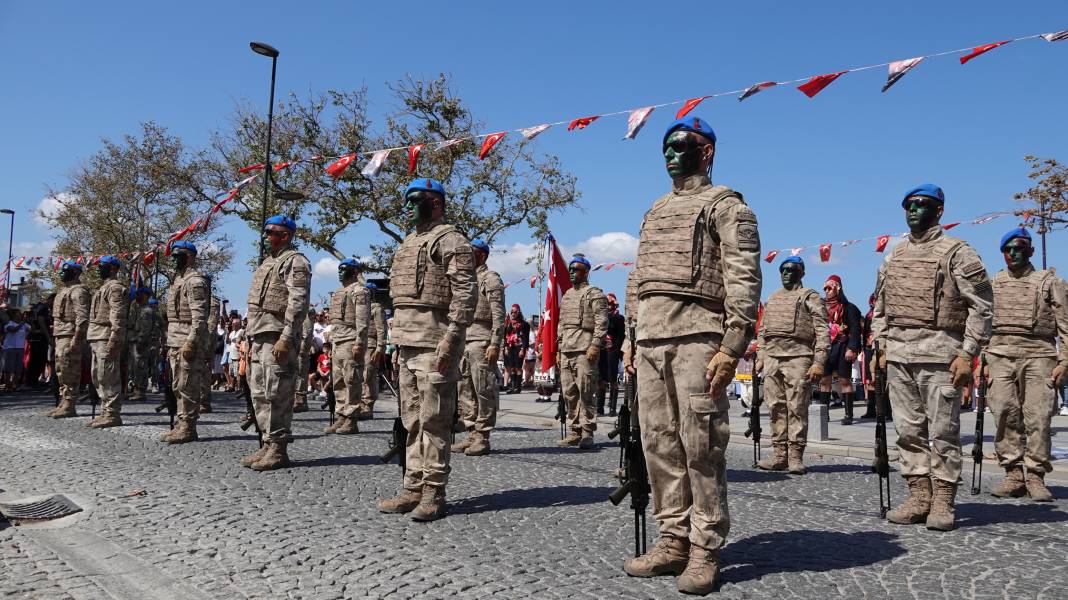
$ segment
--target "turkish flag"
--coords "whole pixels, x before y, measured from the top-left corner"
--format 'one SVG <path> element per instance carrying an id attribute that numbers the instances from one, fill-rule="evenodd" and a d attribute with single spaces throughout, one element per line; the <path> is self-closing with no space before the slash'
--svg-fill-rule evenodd
<path id="1" fill-rule="evenodd" d="M 600 117 L 598 116 L 590 116 L 588 117 L 578 118 L 571 121 L 567 129 L 571 131 L 575 129 L 584 129 L 595 121 Z"/>
<path id="2" fill-rule="evenodd" d="M 273 165 L 273 170 L 277 172 L 290 166 L 295 163 L 289 161 Z"/>
<path id="3" fill-rule="evenodd" d="M 813 97 L 842 75 L 849 71 L 842 71 L 836 73 L 814 76 L 807 82 L 797 88 L 810 98 Z"/>
<path id="4" fill-rule="evenodd" d="M 424 144 L 416 144 L 408 147 L 407 152 L 409 164 L 408 175 L 414 174 L 420 153 L 424 147 Z"/>
<path id="5" fill-rule="evenodd" d="M 771 263 L 780 252 L 777 250 L 770 250 L 766 255 L 764 259 L 766 263 Z"/>
<path id="6" fill-rule="evenodd" d="M 821 262 L 827 262 L 830 258 L 831 254 L 832 244 L 828 243 L 819 245 L 819 253 Z"/>
<path id="7" fill-rule="evenodd" d="M 542 370 L 547 371 L 555 366 L 555 359 L 557 351 L 557 329 L 559 318 L 560 306 L 563 293 L 572 287 L 566 264 L 557 246 L 554 238 L 550 233 L 547 237 L 546 252 L 547 271 L 548 275 L 545 302 L 540 328 L 540 337 L 542 341 Z"/>
<path id="8" fill-rule="evenodd" d="M 882 235 L 877 237 L 876 252 L 883 252 L 888 244 L 890 237 L 889 235 Z"/>
<path id="9" fill-rule="evenodd" d="M 701 97 L 693 98 L 686 100 L 682 107 L 679 110 L 676 115 L 676 120 L 682 118 L 699 105 L 708 96 L 703 96 Z"/>
<path id="10" fill-rule="evenodd" d="M 261 170 L 265 167 L 264 163 L 258 163 L 246 166 L 239 169 L 238 172 L 243 174 L 248 173 L 255 170 Z"/>
<path id="11" fill-rule="evenodd" d="M 487 135 L 484 139 L 479 154 L 479 159 L 483 160 L 493 147 L 508 133 L 503 131 Z"/>
<path id="12" fill-rule="evenodd" d="M 351 153 L 342 156 L 333 162 L 325 168 L 325 171 L 335 179 L 340 178 L 343 174 L 355 160 L 357 153 Z"/>
<path id="13" fill-rule="evenodd" d="M 969 61 L 993 49 L 1011 42 L 1013 40 L 1008 40 L 999 42 L 987 44 L 976 47 L 968 54 L 959 58 L 961 66 L 965 64 Z"/>

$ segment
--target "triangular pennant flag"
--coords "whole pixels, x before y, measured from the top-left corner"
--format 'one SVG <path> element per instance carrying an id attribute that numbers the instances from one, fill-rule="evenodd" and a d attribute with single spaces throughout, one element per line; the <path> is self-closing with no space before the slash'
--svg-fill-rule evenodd
<path id="1" fill-rule="evenodd" d="M 571 121 L 567 129 L 569 131 L 576 129 L 584 129 L 595 121 L 600 117 L 598 116 L 590 116 L 588 117 L 578 118 Z"/>
<path id="2" fill-rule="evenodd" d="M 25 257 L 23 256 L 24 257 L 19 257 L 15 262 L 15 268 L 18 268 L 22 266 L 22 265 L 25 261 Z"/>
<path id="3" fill-rule="evenodd" d="M 686 100 L 682 107 L 678 111 L 676 115 L 676 120 L 682 118 L 699 105 L 704 99 L 708 98 L 708 96 L 703 96 Z"/>
<path id="4" fill-rule="evenodd" d="M 530 140 L 534 138 L 552 126 L 549 124 L 543 124 L 521 129 L 519 131 L 525 139 Z"/>
<path id="5" fill-rule="evenodd" d="M 917 57 L 909 59 L 891 62 L 888 68 L 888 81 L 883 87 L 881 91 L 885 92 L 905 75 L 922 61 L 926 57 Z"/>
<path id="6" fill-rule="evenodd" d="M 764 258 L 765 262 L 770 264 L 780 252 L 779 250 L 770 250 Z"/>
<path id="7" fill-rule="evenodd" d="M 643 127 L 654 109 L 654 107 L 646 107 L 631 111 L 628 120 L 628 129 L 626 134 L 623 139 L 633 139 Z"/>
<path id="8" fill-rule="evenodd" d="M 961 224 L 960 222 L 953 222 L 955 223 L 951 223 L 943 225 L 943 230 L 947 230 L 947 231 Z"/>
<path id="9" fill-rule="evenodd" d="M 1053 42 L 1062 41 L 1068 38 L 1068 30 L 1063 30 L 1062 31 L 1047 33 L 1040 36 L 1048 42 Z"/>
<path id="10" fill-rule="evenodd" d="M 260 174 L 255 174 L 240 181 L 235 185 L 235 189 L 239 190 L 246 186 L 258 178 Z"/>
<path id="11" fill-rule="evenodd" d="M 856 239 L 853 240 L 849 240 L 841 242 L 840 241 L 840 246 L 843 247 L 847 247 L 854 244 L 862 240 Z"/>
<path id="12" fill-rule="evenodd" d="M 538 279 L 538 275 L 535 275 L 530 277 L 530 288 L 534 288 Z"/>
<path id="13" fill-rule="evenodd" d="M 462 139 L 452 139 L 439 141 L 435 149 L 438 150 L 442 150 L 466 140 L 461 138 Z"/>
<path id="14" fill-rule="evenodd" d="M 598 263 L 590 270 L 593 271 L 598 271 L 604 268 L 605 264 L 603 263 Z"/>
<path id="15" fill-rule="evenodd" d="M 409 162 L 408 175 L 414 174 L 420 153 L 424 147 L 424 144 L 416 144 L 408 147 L 407 151 L 408 161 Z"/>
<path id="16" fill-rule="evenodd" d="M 487 135 L 484 139 L 479 154 L 479 159 L 483 160 L 490 151 L 507 133 L 503 131 Z"/>
<path id="17" fill-rule="evenodd" d="M 387 158 L 391 150 L 380 150 L 373 153 L 372 157 L 364 167 L 361 172 L 362 175 L 367 176 L 376 176 L 380 173 Z"/>
<path id="18" fill-rule="evenodd" d="M 276 172 L 281 170 L 287 168 L 295 163 L 291 161 L 280 163 L 273 165 L 273 170 Z"/>
<path id="19" fill-rule="evenodd" d="M 617 263 L 609 263 L 605 265 L 604 269 L 605 271 L 609 271 L 617 265 Z"/>
<path id="20" fill-rule="evenodd" d="M 825 74 L 811 77 L 809 81 L 799 86 L 798 89 L 811 99 L 842 75 L 848 72 L 848 70 L 835 73 Z"/>
<path id="21" fill-rule="evenodd" d="M 357 153 L 351 153 L 342 156 L 325 167 L 325 172 L 335 179 L 339 179 L 354 161 L 357 156 Z"/>
<path id="22" fill-rule="evenodd" d="M 778 85 L 777 82 L 772 82 L 763 82 L 755 84 L 746 89 L 739 98 L 739 101 L 744 100 L 757 93 L 771 87 Z"/>
<path id="23" fill-rule="evenodd" d="M 791 256 L 797 256 L 806 248 L 802 247 L 797 247 L 799 248 L 795 248 L 791 249 Z"/>
<path id="24" fill-rule="evenodd" d="M 264 163 L 258 163 L 246 166 L 239 169 L 238 172 L 243 174 L 248 173 L 252 171 L 265 169 L 263 168 L 265 167 Z"/>
<path id="25" fill-rule="evenodd" d="M 882 235 L 877 237 L 876 243 L 876 247 L 875 251 L 880 253 L 884 251 L 889 241 L 890 237 L 889 235 Z"/>
<path id="26" fill-rule="evenodd" d="M 156 256 L 155 251 L 150 253 L 146 253 L 142 261 L 145 266 L 150 266 L 154 263 Z"/>
<path id="27" fill-rule="evenodd" d="M 972 221 L 973 224 L 984 224 L 993 220 L 999 217 L 1001 215 L 986 215 L 977 218 Z"/>
<path id="28" fill-rule="evenodd" d="M 970 53 L 964 56 L 960 57 L 960 64 L 963 65 L 975 58 L 993 49 L 1011 42 L 1013 40 L 1008 40 L 999 42 L 987 44 L 975 47 Z"/>
<path id="29" fill-rule="evenodd" d="M 821 262 L 825 262 L 829 261 L 831 254 L 832 244 L 827 243 L 819 245 L 819 253 Z"/>

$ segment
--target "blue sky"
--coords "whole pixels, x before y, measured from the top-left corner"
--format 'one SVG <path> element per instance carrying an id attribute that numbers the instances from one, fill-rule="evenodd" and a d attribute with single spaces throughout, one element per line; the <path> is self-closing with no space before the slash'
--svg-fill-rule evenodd
<path id="1" fill-rule="evenodd" d="M 455 90 L 491 132 L 742 88 L 761 80 L 785 80 L 1067 28 L 1064 2 L 909 2 L 585 3 L 411 2 L 397 3 L 233 3 L 192 1 L 180 3 L 5 2 L 0 7 L 0 40 L 7 91 L 0 100 L 5 197 L 0 203 L 16 210 L 15 255 L 43 253 L 51 234 L 31 217 L 49 185 L 61 189 L 70 168 L 100 148 L 100 139 L 138 131 L 140 121 L 155 120 L 194 146 L 205 145 L 211 132 L 224 127 L 236 101 L 265 105 L 270 62 L 247 49 L 252 39 L 279 47 L 278 94 L 368 86 L 375 118 L 391 108 L 384 84 L 410 74 L 419 78 L 451 73 Z M 1012 193 L 1029 187 L 1024 154 L 1068 160 L 1063 102 L 1068 95 L 1068 44 L 1031 40 L 996 49 L 962 67 L 955 56 L 927 60 L 884 95 L 885 68 L 845 75 L 812 100 L 791 87 L 768 90 L 741 103 L 732 98 L 710 99 L 693 113 L 711 121 L 719 137 L 714 180 L 739 190 L 757 213 L 764 249 L 807 245 L 808 285 L 817 288 L 832 271 L 843 276 L 846 292 L 863 307 L 879 260 L 870 243 L 834 251 L 830 264 L 818 264 L 815 244 L 905 231 L 899 196 L 918 182 L 935 181 L 947 191 L 946 223 L 1013 206 Z M 636 141 L 622 141 L 626 117 L 604 118 L 582 131 L 549 130 L 536 140 L 538 150 L 559 155 L 583 194 L 580 206 L 551 220 L 552 229 L 566 250 L 584 249 L 595 263 L 630 258 L 643 212 L 669 185 L 660 154 L 661 133 L 675 111 L 669 107 L 656 111 Z M 226 227 L 237 238 L 238 260 L 218 284 L 236 306 L 242 306 L 250 276 L 243 260 L 252 253 L 252 233 L 236 220 Z M 959 227 L 954 232 L 974 244 L 993 273 L 1003 265 L 996 240 L 1016 222 L 1004 218 L 985 225 Z M 516 230 L 497 245 L 511 254 L 494 259 L 508 282 L 530 273 L 520 258 L 532 239 Z M 335 286 L 327 254 L 308 252 L 322 275 L 314 280 L 313 297 L 322 297 Z M 374 230 L 357 226 L 340 240 L 347 253 L 365 254 Z M 1050 264 L 1058 267 L 1068 249 L 1065 233 L 1054 233 L 1049 242 Z M 508 295 L 529 313 L 538 305 L 535 292 L 519 284 Z M 625 270 L 594 274 L 594 283 L 621 293 Z M 774 264 L 765 266 L 765 296 L 779 285 Z"/>

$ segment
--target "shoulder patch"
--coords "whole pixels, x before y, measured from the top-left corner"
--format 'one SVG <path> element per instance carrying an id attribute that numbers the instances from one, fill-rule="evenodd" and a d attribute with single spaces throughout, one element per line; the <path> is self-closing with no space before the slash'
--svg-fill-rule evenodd
<path id="1" fill-rule="evenodd" d="M 961 270 L 965 278 L 973 281 L 981 279 L 984 280 L 988 279 L 986 272 L 985 267 L 981 261 L 974 261 L 964 265 Z"/>
<path id="2" fill-rule="evenodd" d="M 736 213 L 737 225 L 737 239 L 739 248 L 747 250 L 757 250 L 760 246 L 759 234 L 756 216 L 746 205 L 740 204 Z"/>
<path id="3" fill-rule="evenodd" d="M 985 279 L 975 285 L 974 288 L 975 292 L 979 294 L 985 294 L 992 293 L 992 287 L 990 281 Z"/>

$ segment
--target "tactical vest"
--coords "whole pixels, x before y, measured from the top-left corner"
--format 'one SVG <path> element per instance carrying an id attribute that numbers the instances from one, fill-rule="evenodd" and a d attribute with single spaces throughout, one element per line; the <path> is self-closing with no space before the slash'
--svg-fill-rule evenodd
<path id="1" fill-rule="evenodd" d="M 359 292 L 363 285 L 358 282 L 354 283 L 336 290 L 331 296 L 330 315 L 330 323 L 343 325 L 356 329 L 359 325 L 356 319 L 356 310 L 350 306 L 352 303 L 364 300 Z M 354 298 L 351 302 L 349 299 L 350 292 Z"/>
<path id="2" fill-rule="evenodd" d="M 770 337 L 785 337 L 792 338 L 805 342 L 811 342 L 815 340 L 815 330 L 805 301 L 812 294 L 817 294 L 813 289 L 800 287 L 794 290 L 781 289 L 772 294 L 765 304 L 763 316 L 763 324 L 765 336 Z"/>
<path id="3" fill-rule="evenodd" d="M 113 326 L 110 317 L 110 303 L 106 301 L 107 293 L 110 287 L 118 286 L 123 293 L 126 293 L 123 285 L 112 279 L 104 283 L 95 293 L 91 305 L 90 316 L 89 321 L 91 324 Z"/>
<path id="4" fill-rule="evenodd" d="M 280 319 L 284 318 L 285 311 L 288 303 L 289 292 L 281 272 L 292 260 L 297 254 L 297 250 L 291 247 L 284 250 L 276 257 L 268 256 L 255 272 L 250 287 L 248 299 L 249 306 L 274 315 Z"/>
<path id="5" fill-rule="evenodd" d="M 675 194 L 660 200 L 646 213 L 641 228 L 636 270 L 632 274 L 636 281 L 638 299 L 654 293 L 690 296 L 722 304 L 725 296 L 719 244 L 710 231 L 711 216 L 720 202 L 729 197 L 740 197 L 738 193 L 723 186 L 716 186 L 691 196 Z"/>
<path id="6" fill-rule="evenodd" d="M 963 333 L 967 316 L 967 309 L 950 271 L 950 261 L 956 251 L 964 245 L 963 241 L 944 235 L 932 243 L 916 244 L 908 240 L 896 246 L 892 251 L 887 267 L 883 288 L 885 312 L 890 326 L 929 328 Z"/>
<path id="7" fill-rule="evenodd" d="M 61 288 L 57 293 L 54 302 L 54 319 L 53 330 L 56 335 L 74 335 L 77 315 L 73 298 L 75 291 L 84 290 L 85 286 L 79 283 L 73 285 Z"/>
<path id="8" fill-rule="evenodd" d="M 577 294 L 573 288 L 563 296 L 560 312 L 560 326 L 570 326 L 579 328 L 583 330 L 592 332 L 595 325 L 593 312 L 585 310 L 588 297 L 598 288 L 588 285 Z"/>
<path id="9" fill-rule="evenodd" d="M 478 294 L 477 303 L 474 315 L 474 321 L 486 323 L 492 323 L 492 314 L 490 308 L 491 301 L 488 296 L 488 292 L 487 283 L 493 283 L 492 278 L 492 272 L 487 269 L 480 269 L 478 273 Z"/>
<path id="10" fill-rule="evenodd" d="M 167 315 L 169 320 L 178 323 L 189 324 L 192 320 L 191 309 L 189 299 L 189 290 L 194 277 L 200 277 L 199 273 L 191 271 L 186 273 L 179 285 L 173 287 L 167 301 Z"/>
<path id="11" fill-rule="evenodd" d="M 1013 277 L 1006 271 L 1001 271 L 993 278 L 993 333 L 998 334 L 1027 334 L 1051 339 L 1056 336 L 1056 323 L 1052 308 L 1046 300 L 1046 292 L 1053 272 L 1046 270 L 1036 270 L 1025 276 L 1018 278 Z"/>
<path id="12" fill-rule="evenodd" d="M 395 306 L 412 305 L 428 306 L 434 308 L 447 309 L 451 303 L 452 295 L 451 288 L 443 265 L 438 264 L 430 257 L 436 244 L 447 235 L 457 231 L 453 225 L 443 224 L 425 232 L 411 234 L 402 242 L 394 256 L 391 272 L 390 290 L 393 297 Z"/>

